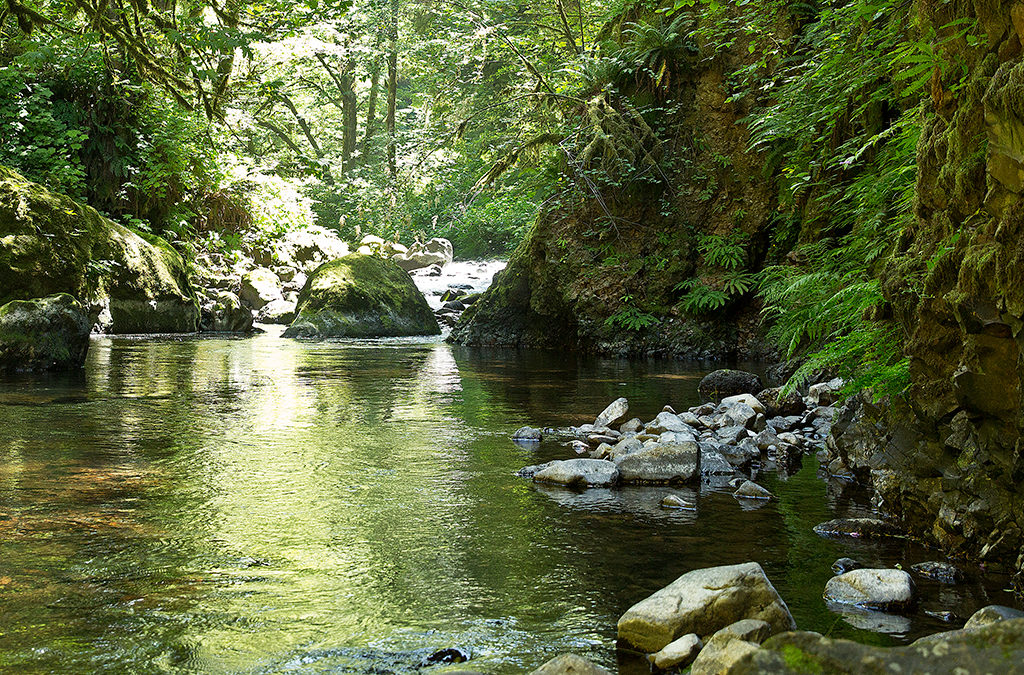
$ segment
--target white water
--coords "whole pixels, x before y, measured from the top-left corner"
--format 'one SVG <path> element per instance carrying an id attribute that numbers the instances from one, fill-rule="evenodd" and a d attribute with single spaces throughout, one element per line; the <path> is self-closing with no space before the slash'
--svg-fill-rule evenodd
<path id="1" fill-rule="evenodd" d="M 453 262 L 443 267 L 441 276 L 426 276 L 426 269 L 412 271 L 411 276 L 417 286 L 426 298 L 432 310 L 437 310 L 442 306 L 441 297 L 450 287 L 472 293 L 482 292 L 489 287 L 495 274 L 508 265 L 506 260 L 471 260 Z"/>

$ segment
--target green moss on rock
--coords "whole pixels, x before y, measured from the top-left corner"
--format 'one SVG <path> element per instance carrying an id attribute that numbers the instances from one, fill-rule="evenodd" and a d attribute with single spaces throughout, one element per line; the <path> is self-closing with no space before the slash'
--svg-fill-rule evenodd
<path id="1" fill-rule="evenodd" d="M 197 298 L 189 280 L 185 261 L 167 242 L 153 235 L 141 236 L 103 217 L 95 210 L 29 181 L 7 168 L 0 166 L 0 303 L 66 293 L 86 304 L 109 307 L 109 331 L 117 333 L 144 332 L 192 332 L 198 329 L 199 310 Z"/>
<path id="2" fill-rule="evenodd" d="M 296 319 L 283 334 L 288 337 L 322 338 L 329 337 L 380 337 L 440 334 L 440 329 L 430 307 L 407 273 L 392 261 L 368 255 L 353 254 L 321 265 L 311 275 L 299 296 Z"/>
<path id="3" fill-rule="evenodd" d="M 83 306 L 70 295 L 60 294 L 32 300 L 15 300 L 0 306 L 0 371 L 34 371 L 74 369 L 83 365 L 88 348 L 90 326 L 87 314 Z"/>

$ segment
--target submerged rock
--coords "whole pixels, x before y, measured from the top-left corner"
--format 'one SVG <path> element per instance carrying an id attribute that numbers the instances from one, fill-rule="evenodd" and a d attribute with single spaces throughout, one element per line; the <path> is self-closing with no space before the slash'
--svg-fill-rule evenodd
<path id="1" fill-rule="evenodd" d="M 823 596 L 826 601 L 840 604 L 853 605 L 861 608 L 885 611 L 899 611 L 909 608 L 914 602 L 916 589 L 910 575 L 904 571 L 893 569 L 871 569 L 863 568 L 851 571 L 832 578 L 827 582 Z"/>
<path id="2" fill-rule="evenodd" d="M 725 398 L 742 394 L 757 394 L 763 387 L 760 377 L 755 374 L 743 371 L 728 369 L 721 369 L 712 372 L 705 376 L 698 385 L 698 393 L 703 399 L 718 402 Z"/>
<path id="3" fill-rule="evenodd" d="M 568 487 L 605 487 L 614 485 L 618 482 L 620 473 L 618 468 L 614 462 L 605 460 L 580 458 L 576 459 L 553 461 L 532 476 L 534 481 L 564 485 Z"/>
<path id="4" fill-rule="evenodd" d="M 766 621 L 774 632 L 795 629 L 795 623 L 785 603 L 765 575 L 759 563 L 750 563 L 694 570 L 681 576 L 671 584 L 631 607 L 619 620 L 617 626 L 619 639 L 644 652 L 650 653 L 659 651 L 671 642 L 688 633 L 707 636 L 741 619 L 751 618 Z"/>
<path id="5" fill-rule="evenodd" d="M 815 533 L 821 536 L 863 538 L 896 537 L 904 537 L 903 532 L 896 526 L 883 520 L 872 518 L 840 518 L 824 522 L 817 525 L 813 528 Z"/>
<path id="6" fill-rule="evenodd" d="M 769 500 L 774 498 L 773 494 L 765 488 L 751 481 L 747 480 L 742 483 L 733 494 L 734 497 L 742 499 Z"/>
<path id="7" fill-rule="evenodd" d="M 313 272 L 299 296 L 296 319 L 283 334 L 287 337 L 376 337 L 438 334 L 441 330 L 426 300 L 406 273 L 391 261 L 372 256 L 354 254 L 326 263 Z"/>
<path id="8" fill-rule="evenodd" d="M 538 442 L 542 440 L 543 434 L 541 429 L 539 429 L 527 426 L 522 426 L 513 435 L 513 440 L 520 441 L 525 441 Z"/>
<path id="9" fill-rule="evenodd" d="M 663 508 L 685 510 L 691 511 L 696 509 L 695 505 L 676 495 L 669 494 L 662 498 L 660 504 Z"/>
<path id="10" fill-rule="evenodd" d="M 946 584 L 957 584 L 963 581 L 963 573 L 955 566 L 946 562 L 930 561 L 915 564 L 911 566 L 912 570 L 921 576 L 927 578 Z"/>
<path id="11" fill-rule="evenodd" d="M 965 630 L 982 628 L 1003 621 L 1015 619 L 1024 619 L 1024 611 L 1001 605 L 990 605 L 978 610 L 968 619 L 964 626 Z"/>
<path id="12" fill-rule="evenodd" d="M 854 559 L 847 557 L 837 559 L 830 567 L 834 574 L 839 575 L 858 569 L 864 568 L 864 565 Z"/>
<path id="13" fill-rule="evenodd" d="M 562 654 L 550 660 L 537 669 L 532 671 L 531 675 L 611 675 L 608 671 L 579 656 L 572 654 Z"/>
<path id="14" fill-rule="evenodd" d="M 0 371 L 37 371 L 77 369 L 83 366 L 88 351 L 90 326 L 86 311 L 78 301 L 65 293 L 32 300 L 15 300 L 0 306 Z"/>

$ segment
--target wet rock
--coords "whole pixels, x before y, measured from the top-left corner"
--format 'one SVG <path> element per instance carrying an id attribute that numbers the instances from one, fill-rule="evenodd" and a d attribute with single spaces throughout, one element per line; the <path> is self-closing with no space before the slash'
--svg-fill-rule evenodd
<path id="1" fill-rule="evenodd" d="M 519 428 L 513 435 L 513 440 L 526 441 L 533 441 L 538 442 L 542 440 L 543 436 L 542 430 L 527 426 Z"/>
<path id="2" fill-rule="evenodd" d="M 978 610 L 969 618 L 964 626 L 965 630 L 984 628 L 1003 621 L 1018 619 L 1024 619 L 1024 611 L 1001 605 L 990 605 Z"/>
<path id="3" fill-rule="evenodd" d="M 721 441 L 725 443 L 736 444 L 748 437 L 747 429 L 743 426 L 733 425 L 718 429 L 715 436 Z"/>
<path id="4" fill-rule="evenodd" d="M 926 608 L 922 610 L 926 615 L 937 619 L 947 623 L 959 623 L 964 620 L 954 611 L 939 609 L 930 609 Z"/>
<path id="5" fill-rule="evenodd" d="M 713 445 L 705 443 L 700 444 L 701 450 L 701 474 L 707 476 L 727 476 L 732 475 L 735 471 L 734 467 L 729 462 Z"/>
<path id="6" fill-rule="evenodd" d="M 735 663 L 748 654 L 758 649 L 758 645 L 772 634 L 771 626 L 763 620 L 745 619 L 734 623 L 718 631 L 710 638 L 691 668 L 690 675 L 717 675 L 726 671 Z"/>
<path id="7" fill-rule="evenodd" d="M 739 426 L 748 429 L 752 429 L 758 413 L 750 406 L 745 403 L 736 403 L 729 407 L 725 413 L 725 417 L 727 418 L 731 426 Z"/>
<path id="8" fill-rule="evenodd" d="M 242 306 L 240 299 L 230 291 L 223 290 L 216 293 L 214 300 L 203 308 L 201 324 L 201 330 L 213 332 L 248 332 L 252 330 L 253 322 L 253 316 L 250 310 Z"/>
<path id="9" fill-rule="evenodd" d="M 894 537 L 904 537 L 903 532 L 896 526 L 888 522 L 873 518 L 840 518 L 824 522 L 817 525 L 813 528 L 815 533 L 821 536 L 834 537 L 869 538 Z"/>
<path id="10" fill-rule="evenodd" d="M 622 483 L 664 484 L 669 483 L 684 483 L 693 481 L 700 476 L 700 450 L 695 442 L 677 444 L 658 444 L 627 455 L 617 462 Z"/>
<path id="11" fill-rule="evenodd" d="M 678 432 L 674 431 L 668 431 L 659 435 L 657 441 L 662 444 L 693 442 L 696 440 L 696 435 L 689 431 Z"/>
<path id="12" fill-rule="evenodd" d="M 626 398 L 620 397 L 607 406 L 597 417 L 594 424 L 598 427 L 611 427 L 620 423 L 625 420 L 629 410 L 628 402 Z"/>
<path id="13" fill-rule="evenodd" d="M 690 633 L 707 636 L 741 619 L 752 618 L 766 621 L 774 632 L 795 629 L 795 623 L 785 603 L 768 580 L 759 564 L 750 563 L 694 570 L 679 577 L 676 581 L 633 606 L 618 620 L 618 639 L 644 652 L 653 654 L 683 635 Z"/>
<path id="14" fill-rule="evenodd" d="M 616 461 L 630 454 L 640 451 L 643 446 L 642 442 L 635 437 L 628 437 L 619 440 L 616 444 L 609 449 L 607 458 Z"/>
<path id="15" fill-rule="evenodd" d="M 864 565 L 854 559 L 846 557 L 843 557 L 836 560 L 831 566 L 833 573 L 837 575 L 841 575 L 847 572 L 864 568 Z"/>
<path id="16" fill-rule="evenodd" d="M 743 371 L 727 369 L 713 371 L 705 376 L 698 385 L 698 393 L 703 399 L 718 402 L 724 398 L 741 394 L 754 394 L 760 391 L 763 387 L 760 377 L 755 374 Z"/>
<path id="17" fill-rule="evenodd" d="M 814 405 L 819 406 L 828 406 L 838 402 L 838 394 L 845 384 L 841 378 L 834 378 L 828 382 L 815 384 L 809 387 L 807 399 Z"/>
<path id="18" fill-rule="evenodd" d="M 910 575 L 903 570 L 889 569 L 873 569 L 861 568 L 834 577 L 827 582 L 823 596 L 826 601 L 841 604 L 852 605 L 862 608 L 886 611 L 899 611 L 907 609 L 914 603 L 915 587 Z"/>
<path id="19" fill-rule="evenodd" d="M 681 421 L 689 426 L 696 428 L 703 426 L 700 420 L 693 412 L 688 411 L 680 414 L 679 417 Z"/>
<path id="20" fill-rule="evenodd" d="M 32 300 L 14 300 L 0 306 L 0 371 L 41 371 L 77 369 L 83 367 L 89 346 L 90 321 L 85 308 L 69 294 L 57 294 Z"/>
<path id="21" fill-rule="evenodd" d="M 761 455 L 760 451 L 751 439 L 746 439 L 737 445 L 727 444 L 719 446 L 719 450 L 723 456 L 731 465 L 742 470 L 748 470 L 752 464 L 760 459 Z"/>
<path id="22" fill-rule="evenodd" d="M 583 488 L 612 486 L 618 483 L 620 471 L 614 462 L 596 459 L 571 459 L 552 462 L 547 466 L 533 475 L 533 481 Z"/>
<path id="23" fill-rule="evenodd" d="M 589 451 L 590 447 L 588 444 L 578 440 L 574 440 L 570 442 L 570 446 L 576 454 L 583 454 Z M 600 447 L 597 449 L 600 450 Z"/>
<path id="24" fill-rule="evenodd" d="M 789 431 L 800 424 L 802 420 L 802 418 L 798 416 L 782 416 L 769 418 L 767 421 L 768 426 L 774 429 L 777 433 L 780 432 Z"/>
<path id="25" fill-rule="evenodd" d="M 944 584 L 957 584 L 963 582 L 963 574 L 957 567 L 947 562 L 933 561 L 928 561 L 915 564 L 911 566 L 912 570 L 923 577 L 937 581 Z"/>
<path id="26" fill-rule="evenodd" d="M 639 418 L 632 418 L 620 426 L 619 431 L 624 434 L 631 433 L 638 433 L 645 427 Z"/>
<path id="27" fill-rule="evenodd" d="M 703 647 L 703 643 L 697 634 L 690 633 L 670 643 L 658 652 L 648 656 L 649 661 L 658 669 L 665 670 L 672 668 L 683 669 L 692 662 Z"/>
<path id="28" fill-rule="evenodd" d="M 670 494 L 662 498 L 660 504 L 663 508 L 685 510 L 691 511 L 696 510 L 696 506 L 693 504 L 676 495 Z"/>
<path id="29" fill-rule="evenodd" d="M 776 448 L 780 446 L 782 442 L 775 432 L 768 428 L 758 433 L 753 440 L 755 444 L 761 452 L 768 450 L 769 447 L 775 446 Z"/>
<path id="30" fill-rule="evenodd" d="M 548 462 L 541 464 L 528 466 L 523 468 L 516 472 L 516 476 L 528 479 L 532 479 L 536 474 L 550 466 L 554 462 Z"/>
<path id="31" fill-rule="evenodd" d="M 463 663 L 471 659 L 470 651 L 459 648 L 447 648 L 435 652 L 426 658 L 427 664 L 442 664 Z"/>
<path id="32" fill-rule="evenodd" d="M 562 654 L 547 662 L 530 674 L 533 675 L 611 675 L 608 671 L 579 656 L 572 654 Z"/>
<path id="33" fill-rule="evenodd" d="M 591 445 L 599 445 L 603 443 L 609 444 L 616 443 L 619 437 L 608 433 L 603 434 L 590 434 L 587 438 L 587 442 Z"/>
<path id="34" fill-rule="evenodd" d="M 936 675 L 962 673 L 1022 673 L 1024 660 L 1024 620 L 1003 622 L 974 631 L 952 631 L 920 640 L 912 645 L 886 648 L 827 638 L 812 632 L 792 632 L 774 636 L 765 642 L 760 649 L 733 665 L 727 675 L 795 675 L 799 673 L 824 673 L 842 675 L 890 675 L 894 673 L 931 673 Z"/>
<path id="35" fill-rule="evenodd" d="M 243 303 L 255 310 L 259 310 L 271 302 L 277 300 L 283 300 L 282 290 L 277 275 L 267 268 L 258 267 L 242 274 L 239 296 Z"/>
<path id="36" fill-rule="evenodd" d="M 742 499 L 769 500 L 773 499 L 774 495 L 765 488 L 751 481 L 747 480 L 739 486 L 739 487 L 734 493 L 734 497 Z"/>
<path id="37" fill-rule="evenodd" d="M 442 238 L 433 238 L 426 242 L 417 242 L 411 246 L 405 254 L 396 254 L 392 258 L 402 269 L 409 271 L 436 266 L 441 267 L 453 261 L 453 246 L 449 240 Z"/>
<path id="38" fill-rule="evenodd" d="M 450 300 L 442 303 L 442 308 L 458 312 L 462 312 L 466 309 L 466 305 L 458 300 Z"/>

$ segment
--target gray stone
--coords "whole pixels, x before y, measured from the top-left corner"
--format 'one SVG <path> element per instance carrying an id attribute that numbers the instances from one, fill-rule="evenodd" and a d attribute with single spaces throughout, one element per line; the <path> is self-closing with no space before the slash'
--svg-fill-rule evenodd
<path id="1" fill-rule="evenodd" d="M 724 458 L 735 467 L 746 470 L 756 461 L 760 459 L 761 453 L 752 439 L 745 439 L 737 445 L 730 444 L 722 445 L 719 449 Z"/>
<path id="2" fill-rule="evenodd" d="M 687 432 L 692 433 L 692 429 L 683 422 L 677 415 L 667 412 L 660 412 L 653 421 L 647 424 L 645 428 L 648 433 L 657 434 L 661 434 L 667 432 Z"/>
<path id="3" fill-rule="evenodd" d="M 969 618 L 964 626 L 964 630 L 982 628 L 1003 621 L 1017 619 L 1024 619 L 1024 611 L 1001 605 L 990 605 L 978 610 Z"/>
<path id="4" fill-rule="evenodd" d="M 848 557 L 843 557 L 838 559 L 831 565 L 831 569 L 835 575 L 840 575 L 853 570 L 864 568 L 864 565 L 857 561 Z"/>
<path id="5" fill-rule="evenodd" d="M 696 434 L 689 431 L 680 432 L 676 431 L 668 431 L 659 435 L 658 439 L 658 443 L 664 444 L 692 442 L 696 441 Z"/>
<path id="6" fill-rule="evenodd" d="M 736 471 L 732 465 L 713 444 L 701 443 L 701 473 L 706 476 L 712 475 L 717 476 L 726 476 L 731 475 Z"/>
<path id="7" fill-rule="evenodd" d="M 406 271 L 416 270 L 438 266 L 439 274 L 441 267 L 453 261 L 453 246 L 449 240 L 441 238 L 433 238 L 424 243 L 418 241 L 404 253 L 397 253 L 391 258 Z"/>
<path id="8" fill-rule="evenodd" d="M 826 406 L 834 404 L 838 401 L 838 394 L 844 385 L 843 379 L 835 378 L 828 382 L 815 384 L 809 387 L 807 399 L 815 406 Z"/>
<path id="9" fill-rule="evenodd" d="M 774 498 L 773 494 L 765 488 L 751 481 L 747 480 L 738 487 L 733 496 L 737 498 L 745 499 L 770 500 Z"/>
<path id="10" fill-rule="evenodd" d="M 745 403 L 737 403 L 732 405 L 726 410 L 725 415 L 732 425 L 739 426 L 748 429 L 752 429 L 758 413 L 750 406 Z"/>
<path id="11" fill-rule="evenodd" d="M 737 425 L 738 426 L 728 426 L 717 430 L 716 435 L 722 442 L 729 443 L 737 443 L 748 437 L 747 430 L 745 427 Z"/>
<path id="12" fill-rule="evenodd" d="M 222 290 L 217 293 L 213 301 L 204 310 L 202 314 L 201 330 L 215 332 L 248 332 L 252 330 L 253 322 L 253 316 L 250 310 L 242 306 L 240 299 L 231 291 Z"/>
<path id="13" fill-rule="evenodd" d="M 862 608 L 886 611 L 901 611 L 913 605 L 916 590 L 913 581 L 908 573 L 902 570 L 890 569 L 872 569 L 862 568 L 834 577 L 827 582 L 823 596 L 827 602 L 856 606 Z"/>
<path id="14" fill-rule="evenodd" d="M 795 629 L 795 623 L 785 603 L 768 580 L 759 564 L 751 562 L 742 564 L 695 570 L 681 576 L 671 584 L 631 607 L 618 621 L 618 638 L 644 652 L 650 653 L 659 651 L 671 642 L 688 633 L 707 636 L 741 619 L 752 618 L 767 621 L 773 632 Z"/>
<path id="15" fill-rule="evenodd" d="M 691 511 L 696 510 L 695 505 L 674 494 L 669 494 L 662 498 L 660 504 L 663 508 L 685 510 Z"/>
<path id="16" fill-rule="evenodd" d="M 607 458 L 616 461 L 630 454 L 640 451 L 644 445 L 635 437 L 628 437 L 619 440 L 615 445 L 611 447 Z"/>
<path id="17" fill-rule="evenodd" d="M 721 404 L 727 408 L 727 409 L 736 405 L 741 404 L 747 405 L 757 413 L 766 413 L 765 407 L 757 397 L 751 394 L 738 394 L 738 395 L 727 397 L 722 399 Z"/>
<path id="18" fill-rule="evenodd" d="M 518 477 L 532 479 L 536 474 L 545 469 L 553 463 L 553 461 L 537 465 L 533 465 L 522 468 L 516 474 Z"/>
<path id="19" fill-rule="evenodd" d="M 597 417 L 594 423 L 596 427 L 611 427 L 624 421 L 629 410 L 628 402 L 626 398 L 620 397 L 607 406 Z"/>
<path id="20" fill-rule="evenodd" d="M 693 412 L 688 411 L 680 414 L 679 417 L 682 422 L 687 425 L 695 428 L 703 426 L 700 420 Z"/>
<path id="21" fill-rule="evenodd" d="M 677 444 L 655 445 L 627 455 L 618 460 L 618 466 L 622 482 L 656 484 L 689 482 L 698 478 L 700 474 L 700 450 L 695 442 Z"/>
<path id="22" fill-rule="evenodd" d="M 546 467 L 533 475 L 533 481 L 563 485 L 570 487 L 604 487 L 614 485 L 619 481 L 619 470 L 615 463 L 610 461 L 597 459 L 571 459 L 552 462 Z"/>
<path id="23" fill-rule="evenodd" d="M 526 426 L 520 428 L 513 434 L 513 440 L 528 441 L 541 441 L 543 436 L 542 431 L 539 429 Z"/>
<path id="24" fill-rule="evenodd" d="M 257 312 L 257 319 L 260 323 L 273 324 L 289 324 L 294 320 L 296 307 L 296 302 L 284 299 L 270 301 Z"/>
<path id="25" fill-rule="evenodd" d="M 619 431 L 624 434 L 629 433 L 638 433 L 645 427 L 639 418 L 632 418 L 620 426 Z"/>
<path id="26" fill-rule="evenodd" d="M 757 434 L 753 440 L 759 450 L 766 451 L 770 446 L 774 446 L 778 447 L 781 443 L 781 439 L 770 429 L 766 429 Z"/>
<path id="27" fill-rule="evenodd" d="M 691 663 L 703 647 L 703 643 L 697 634 L 690 633 L 670 643 L 658 652 L 648 656 L 649 660 L 657 669 L 666 670 L 673 668 L 683 668 Z"/>
<path id="28" fill-rule="evenodd" d="M 729 671 L 733 665 L 759 650 L 759 646 L 755 643 L 744 640 L 735 639 L 727 635 L 717 636 L 712 637 L 698 655 L 690 669 L 690 675 L 720 675 Z"/>

